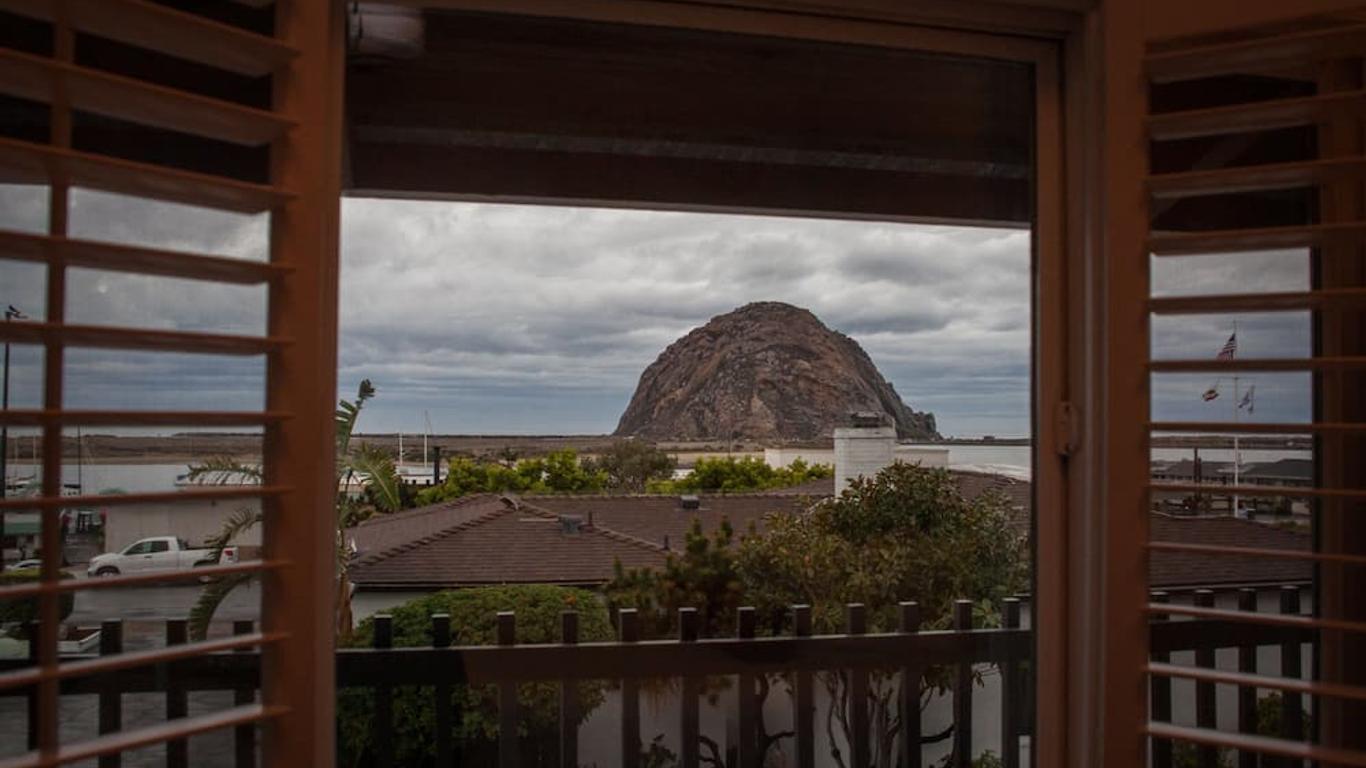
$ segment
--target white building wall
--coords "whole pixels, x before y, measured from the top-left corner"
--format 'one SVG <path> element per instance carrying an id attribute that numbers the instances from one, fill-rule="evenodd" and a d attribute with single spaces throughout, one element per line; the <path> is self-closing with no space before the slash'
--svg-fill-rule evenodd
<path id="1" fill-rule="evenodd" d="M 119 551 L 140 539 L 157 536 L 174 536 L 184 539 L 193 546 L 197 546 L 220 531 L 225 520 L 239 509 L 259 510 L 259 500 L 244 500 L 109 506 L 105 512 L 105 552 Z M 258 548 L 261 543 L 261 527 L 256 525 L 239 536 L 234 543 Z"/>
<path id="2" fill-rule="evenodd" d="M 895 461 L 931 468 L 948 468 L 950 450 L 946 448 L 931 448 L 918 446 L 898 445 L 893 448 L 893 457 Z"/>
<path id="3" fill-rule="evenodd" d="M 835 479 L 835 492 L 839 493 L 846 489 L 852 480 L 859 477 L 873 477 L 879 471 L 893 463 L 896 432 L 892 427 L 850 427 L 834 429 Z"/>

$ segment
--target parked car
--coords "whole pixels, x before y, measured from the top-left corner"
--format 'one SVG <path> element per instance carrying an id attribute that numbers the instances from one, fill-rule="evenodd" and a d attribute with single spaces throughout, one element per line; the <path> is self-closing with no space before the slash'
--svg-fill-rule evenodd
<path id="1" fill-rule="evenodd" d="M 90 576 L 106 576 L 162 570 L 180 570 L 211 565 L 215 564 L 212 550 L 203 548 L 192 548 L 182 539 L 170 536 L 145 538 L 130 545 L 120 552 L 100 554 L 91 559 L 87 571 Z M 236 562 L 236 552 L 224 549 L 223 562 Z"/>
<path id="2" fill-rule="evenodd" d="M 12 571 L 32 569 L 36 569 L 41 567 L 41 560 L 31 558 L 18 561 L 10 565 L 6 566 L 5 570 Z"/>

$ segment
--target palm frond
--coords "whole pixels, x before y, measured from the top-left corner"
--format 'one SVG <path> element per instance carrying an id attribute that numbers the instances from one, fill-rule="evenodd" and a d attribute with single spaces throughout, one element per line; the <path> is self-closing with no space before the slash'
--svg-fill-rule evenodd
<path id="1" fill-rule="evenodd" d="M 198 641 L 206 637 L 208 628 L 216 611 L 226 597 L 236 588 L 255 578 L 253 573 L 236 573 L 213 581 L 207 584 L 190 610 L 188 617 L 188 628 L 191 639 Z"/>
<path id="2" fill-rule="evenodd" d="M 235 478 L 245 477 L 254 479 L 260 482 L 263 478 L 262 468 L 258 465 L 247 463 L 230 456 L 215 456 L 189 466 L 187 476 L 190 481 L 204 480 L 210 485 L 225 485 Z"/>
<path id="3" fill-rule="evenodd" d="M 366 477 L 365 486 L 372 492 L 376 505 L 385 512 L 392 512 L 401 508 L 402 504 L 400 481 L 391 458 L 379 447 L 368 445 L 360 445 L 346 460 L 348 469 Z"/>
<path id="4" fill-rule="evenodd" d="M 338 457 L 343 456 L 349 451 L 350 439 L 357 420 L 365 402 L 375 396 L 375 389 L 369 379 L 365 379 L 360 382 L 355 402 L 340 400 L 335 413 L 336 433 L 336 448 Z"/>
<path id="5" fill-rule="evenodd" d="M 263 518 L 263 513 L 259 510 L 243 507 L 234 511 L 224 523 L 221 529 L 206 541 L 206 548 L 213 551 L 212 562 L 217 563 L 221 557 L 223 549 L 230 545 L 238 535 L 260 523 Z"/>

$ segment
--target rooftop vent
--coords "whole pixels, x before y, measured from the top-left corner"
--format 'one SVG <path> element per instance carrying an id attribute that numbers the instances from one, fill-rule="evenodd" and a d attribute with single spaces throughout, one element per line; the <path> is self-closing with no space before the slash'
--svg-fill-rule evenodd
<path id="1" fill-rule="evenodd" d="M 583 522 L 583 518 L 579 516 L 567 515 L 560 515 L 559 521 L 561 528 L 561 532 L 565 534 L 576 534 L 580 533 Z"/>
<path id="2" fill-rule="evenodd" d="M 868 411 L 859 411 L 850 413 L 850 426 L 858 428 L 873 428 L 885 426 L 885 420 L 882 414 Z"/>
<path id="3" fill-rule="evenodd" d="M 680 497 L 680 507 L 685 510 L 698 510 L 701 506 L 700 497 L 696 495 L 684 495 Z"/>

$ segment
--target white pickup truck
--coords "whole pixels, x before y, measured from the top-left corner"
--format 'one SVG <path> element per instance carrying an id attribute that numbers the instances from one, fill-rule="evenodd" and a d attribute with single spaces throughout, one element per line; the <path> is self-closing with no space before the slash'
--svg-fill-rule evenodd
<path id="1" fill-rule="evenodd" d="M 100 554 L 91 559 L 87 571 L 89 576 L 110 576 L 160 570 L 179 570 L 215 564 L 212 550 L 203 548 L 193 549 L 182 539 L 169 536 L 145 538 L 130 545 L 120 552 Z M 235 562 L 237 553 L 234 547 L 224 548 L 221 563 Z"/>

